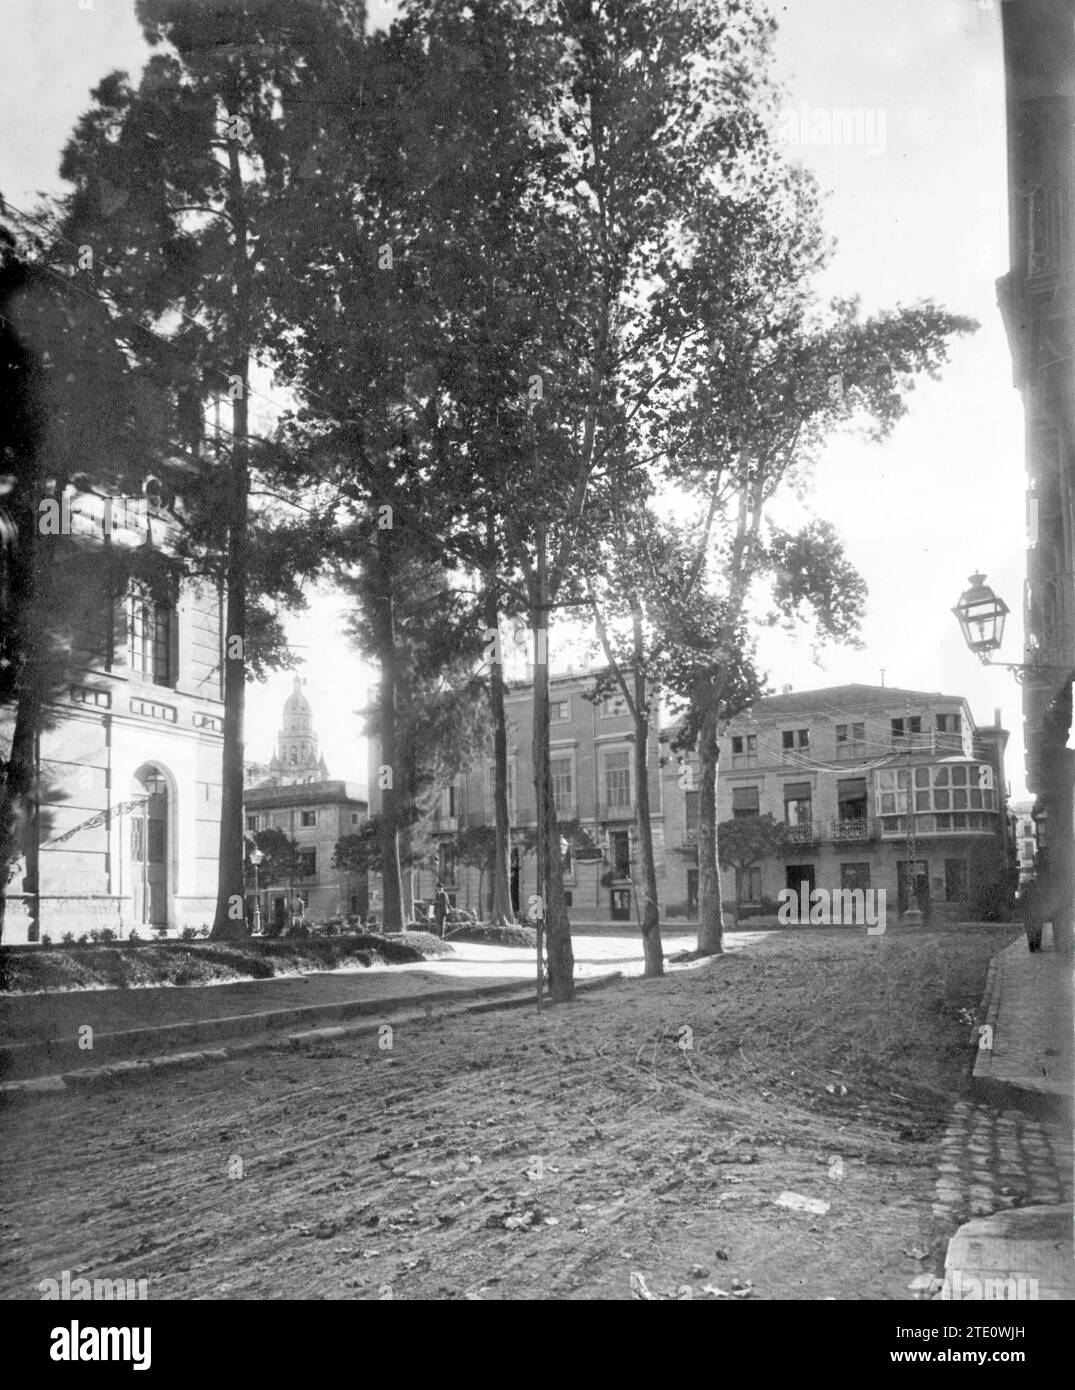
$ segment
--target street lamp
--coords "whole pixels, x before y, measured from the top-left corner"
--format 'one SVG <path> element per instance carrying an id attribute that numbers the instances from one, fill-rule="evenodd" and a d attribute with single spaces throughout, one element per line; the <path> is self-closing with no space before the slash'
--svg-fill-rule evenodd
<path id="1" fill-rule="evenodd" d="M 258 878 L 258 869 L 264 857 L 263 853 L 256 845 L 250 852 L 249 858 L 254 870 L 255 901 L 254 912 L 254 935 L 261 935 L 260 900 Z"/>
<path id="2" fill-rule="evenodd" d="M 1023 684 L 1028 674 L 1043 676 L 1066 673 L 1067 669 L 1035 660 L 1028 663 L 1007 663 L 990 661 L 988 653 L 999 650 L 1002 644 L 1005 621 L 1010 610 L 1005 602 L 987 585 L 983 573 L 974 573 L 969 578 L 969 587 L 952 610 L 957 619 L 969 650 L 976 654 L 982 664 L 1010 670 L 1019 684 Z"/>
<path id="3" fill-rule="evenodd" d="M 958 621 L 968 648 L 977 655 L 983 664 L 989 665 L 988 653 L 999 649 L 1002 645 L 1004 625 L 1009 611 L 1008 607 L 985 582 L 984 573 L 974 573 L 969 578 L 969 587 L 952 610 Z"/>

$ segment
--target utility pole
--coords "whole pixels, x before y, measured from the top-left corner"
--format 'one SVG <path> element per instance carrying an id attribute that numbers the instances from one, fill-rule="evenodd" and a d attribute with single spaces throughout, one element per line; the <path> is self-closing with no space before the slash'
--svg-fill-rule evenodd
<path id="1" fill-rule="evenodd" d="M 916 887 L 916 856 L 914 768 L 912 758 L 913 749 L 911 727 L 910 705 L 908 700 L 906 706 L 905 725 L 905 735 L 907 739 L 907 812 L 908 820 L 907 843 L 907 883 L 908 899 L 903 921 L 909 924 L 919 926 L 923 924 L 923 915 L 918 901 Z"/>

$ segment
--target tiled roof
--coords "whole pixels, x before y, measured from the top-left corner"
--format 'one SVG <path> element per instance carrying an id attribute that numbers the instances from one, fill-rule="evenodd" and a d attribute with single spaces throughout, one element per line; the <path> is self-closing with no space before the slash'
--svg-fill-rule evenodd
<path id="1" fill-rule="evenodd" d="M 939 702 L 958 703 L 964 702 L 964 696 L 891 687 L 853 683 L 839 686 L 793 692 L 760 698 L 749 712 L 755 715 L 778 715 L 816 712 L 865 713 L 883 711 L 910 703 L 912 706 Z"/>

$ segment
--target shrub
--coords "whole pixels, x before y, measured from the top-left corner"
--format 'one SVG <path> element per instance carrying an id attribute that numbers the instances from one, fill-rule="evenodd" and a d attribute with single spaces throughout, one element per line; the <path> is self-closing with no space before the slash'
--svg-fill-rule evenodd
<path id="1" fill-rule="evenodd" d="M 91 944 L 91 938 L 88 933 L 83 933 L 78 936 L 77 941 L 78 944 Z"/>
<path id="2" fill-rule="evenodd" d="M 89 932 L 88 937 L 89 941 L 93 944 L 99 943 L 102 939 L 102 933 L 101 929 L 94 929 Z"/>
<path id="3" fill-rule="evenodd" d="M 40 940 L 40 944 L 47 947 L 52 945 L 52 937 L 46 933 L 41 935 Z"/>
<path id="4" fill-rule="evenodd" d="M 127 939 L 130 944 L 137 944 L 142 942 L 142 938 L 134 928 L 132 928 Z"/>
<path id="5" fill-rule="evenodd" d="M 184 941 L 192 941 L 198 938 L 198 929 L 188 925 L 183 927 L 180 933 L 180 939 Z"/>
<path id="6" fill-rule="evenodd" d="M 73 933 L 69 930 L 64 933 L 61 939 L 63 945 L 69 946 L 75 944 L 75 939 Z"/>
<path id="7" fill-rule="evenodd" d="M 162 940 L 167 935 L 168 929 L 167 924 L 158 924 L 153 927 L 153 929 Z"/>
<path id="8" fill-rule="evenodd" d="M 99 936 L 100 941 L 105 942 L 113 942 L 117 940 L 117 935 L 116 931 L 110 928 L 100 929 Z"/>

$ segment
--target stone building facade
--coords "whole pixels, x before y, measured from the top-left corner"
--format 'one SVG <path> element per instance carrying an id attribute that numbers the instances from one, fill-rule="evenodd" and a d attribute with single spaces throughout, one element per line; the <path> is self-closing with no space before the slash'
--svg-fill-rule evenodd
<path id="1" fill-rule="evenodd" d="M 1015 855 L 1008 823 L 1003 758 L 1008 733 L 999 724 L 976 726 L 963 697 L 864 685 L 851 685 L 770 696 L 728 724 L 721 741 L 717 812 L 720 821 L 768 814 L 783 827 L 787 842 L 781 854 L 722 872 L 724 902 L 737 905 L 741 917 L 772 910 L 781 889 L 885 889 L 890 912 L 907 910 L 910 884 L 926 916 L 962 919 L 1008 913 Z M 673 763 L 665 767 L 666 839 L 670 854 L 667 883 L 680 886 L 690 915 L 697 903 L 697 769 L 691 758 L 688 788 L 675 796 L 682 774 Z"/>
<path id="2" fill-rule="evenodd" d="M 1013 360 L 1013 380 L 1024 402 L 1028 541 L 1024 603 L 1025 664 L 1023 696 L 1027 786 L 1036 796 L 1034 811 L 1039 849 L 1038 871 L 1045 880 L 1050 916 L 1062 910 L 1069 927 L 1075 910 L 1075 749 L 1072 745 L 1072 692 L 1075 675 L 1075 0 L 1021 0 L 1001 6 L 1007 99 L 1010 271 L 996 284 Z"/>
<path id="3" fill-rule="evenodd" d="M 72 492 L 63 504 L 86 563 L 85 603 L 78 616 L 68 682 L 49 710 L 39 742 L 40 810 L 24 831 L 24 853 L 9 888 L 4 941 L 15 942 L 108 928 L 123 937 L 211 923 L 216 901 L 222 753 L 222 597 L 215 588 L 190 582 L 167 600 L 132 582 L 119 594 L 110 589 L 108 547 L 167 547 L 176 522 L 150 479 L 145 497 L 125 500 Z M 10 737 L 10 726 L 0 725 L 0 737 Z"/>
<path id="4" fill-rule="evenodd" d="M 1006 910 L 1015 855 L 1006 812 L 1003 756 L 1008 734 L 998 724 L 977 727 L 964 698 L 860 684 L 769 697 L 729 724 L 721 740 L 718 820 L 769 813 L 788 830 L 789 851 L 745 869 L 722 869 L 723 900 L 745 916 L 775 911 L 777 893 L 787 886 L 885 888 L 892 911 L 906 908 L 909 883 L 931 917 L 963 918 Z M 600 852 L 600 859 L 567 860 L 564 882 L 573 923 L 638 922 L 640 875 L 630 717 L 618 696 L 593 703 L 593 673 L 553 677 L 551 692 L 553 782 L 561 820 L 578 820 Z M 649 751 L 652 825 L 662 919 L 685 924 L 698 916 L 697 826 L 699 777 L 695 757 L 672 752 L 674 729 L 657 720 Z M 456 837 L 468 826 L 493 824 L 492 765 L 488 760 L 445 789 L 432 822 L 436 861 L 415 872 L 414 896 L 429 899 L 439 878 L 456 905 L 483 913 L 488 908 L 489 875 L 459 861 Z M 513 899 L 523 905 L 536 889 L 534 856 L 528 852 L 535 821 L 530 753 L 530 688 L 515 684 L 507 694 Z M 914 847 L 908 847 L 908 789 L 912 792 Z"/>

